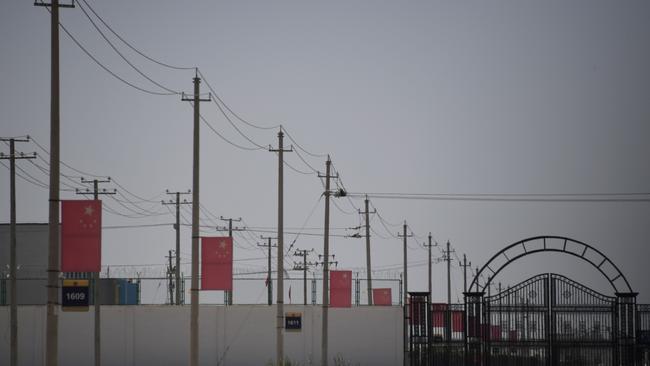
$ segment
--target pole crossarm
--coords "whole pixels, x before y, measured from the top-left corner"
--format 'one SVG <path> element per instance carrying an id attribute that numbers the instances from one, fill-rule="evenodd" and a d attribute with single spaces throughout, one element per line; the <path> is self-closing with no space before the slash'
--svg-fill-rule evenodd
<path id="1" fill-rule="evenodd" d="M 200 87 L 201 80 L 198 76 L 198 68 L 196 68 L 193 80 L 193 93 L 187 97 L 185 93 L 181 93 L 181 100 L 191 102 L 193 109 L 193 129 L 192 140 L 193 144 L 192 165 L 192 219 L 191 242 L 191 281 L 190 292 L 191 296 L 190 305 L 190 349 L 189 366 L 198 366 L 199 362 L 199 285 L 198 279 L 199 275 L 199 225 L 200 191 L 199 193 L 200 181 L 200 102 L 206 102 L 212 100 L 210 92 L 207 98 L 201 98 Z"/>
<path id="2" fill-rule="evenodd" d="M 284 200 L 284 176 L 283 172 L 284 164 L 284 152 L 292 152 L 293 148 L 285 149 L 283 145 L 284 132 L 281 125 L 278 132 L 278 149 L 273 149 L 269 144 L 269 151 L 277 153 L 278 159 L 278 200 L 277 233 L 277 244 L 278 248 L 277 263 L 277 296 L 276 319 L 276 365 L 284 364 L 284 305 L 284 208 L 283 204 Z"/>
<path id="3" fill-rule="evenodd" d="M 176 220 L 174 227 L 176 234 L 176 253 L 175 258 L 176 264 L 174 267 L 175 283 L 176 281 L 175 292 L 175 305 L 181 305 L 181 275 L 180 270 L 181 266 L 180 247 L 180 205 L 185 204 L 192 204 L 192 202 L 184 199 L 181 202 L 180 195 L 187 195 L 191 194 L 191 189 L 183 192 L 179 191 L 170 191 L 166 189 L 165 193 L 169 195 L 175 196 L 175 200 L 171 199 L 167 201 L 161 201 L 161 205 L 174 205 L 176 208 Z"/>
<path id="4" fill-rule="evenodd" d="M 365 227 L 366 251 L 367 288 L 368 304 L 369 306 L 373 304 L 372 292 L 372 271 L 371 262 L 370 223 L 370 214 L 375 214 L 377 213 L 376 209 L 369 211 L 369 200 L 366 195 L 364 202 L 365 207 L 365 211 L 358 210 L 360 215 L 364 215 Z M 361 235 L 357 233 L 357 237 L 361 237 Z"/>
<path id="5" fill-rule="evenodd" d="M 58 2 L 57 7 L 62 8 L 75 8 L 75 4 L 74 0 L 70 0 L 72 1 L 68 4 L 63 4 L 59 3 Z M 35 1 L 33 5 L 36 6 L 48 7 L 52 7 L 53 3 L 46 3 L 42 1 Z"/>
<path id="6" fill-rule="evenodd" d="M 263 244 L 257 243 L 257 247 L 264 247 L 268 249 L 267 260 L 268 260 L 267 275 L 266 285 L 268 290 L 267 291 L 267 302 L 269 306 L 272 305 L 272 284 L 271 280 L 272 280 L 271 276 L 272 272 L 271 264 L 272 258 L 272 248 L 277 247 L 277 244 L 272 244 L 271 240 L 277 240 L 277 237 L 263 236 L 259 236 L 263 240 L 267 240 L 267 244 Z"/>
<path id="7" fill-rule="evenodd" d="M 16 366 L 18 363 L 18 320 L 17 297 L 17 256 L 16 223 L 16 160 L 25 159 L 32 159 L 36 157 L 36 153 L 24 155 L 24 153 L 16 154 L 15 147 L 15 142 L 28 142 L 29 138 L 25 139 L 19 138 L 0 138 L 0 141 L 9 142 L 10 152 L 8 156 L 0 152 L 0 159 L 10 160 L 10 250 L 9 257 L 10 303 L 10 366 Z"/>
<path id="8" fill-rule="evenodd" d="M 95 366 L 101 366 L 101 303 L 99 287 L 100 287 L 100 273 L 97 272 L 92 274 L 94 283 L 93 290 L 94 312 L 94 352 Z M 88 189 L 84 190 L 75 189 L 75 193 L 82 195 L 93 194 L 93 199 L 98 200 L 100 195 L 113 195 L 117 193 L 117 189 L 109 190 L 104 189 L 100 191 L 99 186 L 100 183 L 111 183 L 110 177 L 104 180 L 94 179 L 87 179 L 83 177 L 81 179 L 81 183 L 88 184 L 93 184 L 93 188 L 92 191 Z"/>
<path id="9" fill-rule="evenodd" d="M 408 327 L 409 317 L 407 306 L 408 302 L 408 265 L 407 248 L 408 246 L 407 241 L 409 237 L 414 237 L 413 233 L 407 233 L 408 225 L 405 219 L 403 226 L 403 234 L 397 233 L 397 237 L 403 239 L 403 310 L 403 346 L 404 350 L 403 359 L 403 365 L 408 365 L 409 361 Z"/>

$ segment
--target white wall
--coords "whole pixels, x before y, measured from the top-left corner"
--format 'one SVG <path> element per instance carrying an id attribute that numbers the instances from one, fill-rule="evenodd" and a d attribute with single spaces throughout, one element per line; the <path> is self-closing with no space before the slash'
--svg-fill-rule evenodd
<path id="1" fill-rule="evenodd" d="M 106 366 L 185 365 L 189 359 L 189 306 L 178 307 L 172 306 L 102 306 L 102 364 Z M 275 358 L 275 306 L 257 305 L 237 305 L 229 307 L 203 305 L 200 309 L 200 365 L 264 365 Z M 355 307 L 348 309 L 330 309 L 329 342 L 330 365 L 334 365 L 333 358 L 338 354 L 352 365 L 400 365 L 402 360 L 402 311 L 400 307 Z M 67 366 L 85 366 L 93 363 L 93 307 L 87 312 L 62 312 L 59 318 L 59 364 Z M 293 361 L 305 366 L 320 363 L 321 329 L 321 307 L 285 305 L 286 312 L 303 312 L 302 332 L 285 332 L 285 354 Z M 45 338 L 45 306 L 19 306 L 19 366 L 43 365 Z M 9 365 L 9 307 L 0 307 L 0 365 Z"/>

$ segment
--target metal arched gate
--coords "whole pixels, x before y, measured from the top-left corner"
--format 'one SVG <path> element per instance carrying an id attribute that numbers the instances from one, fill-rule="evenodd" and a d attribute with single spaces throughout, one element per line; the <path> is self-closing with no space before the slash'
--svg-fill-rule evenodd
<path id="1" fill-rule="evenodd" d="M 407 315 L 409 333 L 407 350 L 410 365 L 483 366 L 582 366 L 643 366 L 650 365 L 650 306 L 636 304 L 637 293 L 633 292 L 627 280 L 614 263 L 601 252 L 587 244 L 564 237 L 546 236 L 526 239 L 505 247 L 490 259 L 475 276 L 462 304 L 432 304 L 428 293 L 411 292 Z M 602 294 L 559 274 L 539 274 L 494 295 L 490 293 L 490 283 L 504 268 L 517 259 L 540 252 L 559 252 L 577 257 L 589 263 L 608 280 L 614 291 L 610 296 Z"/>
<path id="2" fill-rule="evenodd" d="M 484 320 L 481 331 L 482 340 L 486 348 L 486 365 L 528 365 L 532 366 L 563 365 L 579 366 L 595 365 L 610 366 L 617 365 L 617 299 L 596 292 L 563 276 L 555 274 L 543 274 L 531 278 L 501 293 L 484 298 Z"/>
<path id="3" fill-rule="evenodd" d="M 583 365 L 622 366 L 635 364 L 637 324 L 637 313 L 636 296 L 624 275 L 606 255 L 590 245 L 569 238 L 554 236 L 546 236 L 526 239 L 507 246 L 492 257 L 475 276 L 465 298 L 467 330 L 465 338 L 466 365 L 487 365 L 578 366 Z M 603 295 L 566 277 L 556 274 L 543 274 L 535 276 L 493 296 L 489 293 L 491 280 L 511 263 L 520 258 L 540 252 L 559 252 L 579 258 L 589 263 L 606 278 L 614 290 L 614 296 Z M 487 281 L 480 283 L 483 273 L 487 273 Z"/>

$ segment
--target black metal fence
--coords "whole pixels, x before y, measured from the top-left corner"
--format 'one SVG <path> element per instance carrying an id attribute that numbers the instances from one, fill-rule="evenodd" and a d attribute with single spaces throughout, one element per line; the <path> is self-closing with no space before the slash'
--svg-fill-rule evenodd
<path id="1" fill-rule="evenodd" d="M 636 305 L 636 293 L 617 293 L 613 296 L 606 296 L 563 276 L 555 274 L 540 274 L 494 295 L 476 292 L 466 293 L 466 304 L 431 304 L 428 293 L 409 293 L 409 348 L 411 365 L 534 366 L 564 365 L 569 366 L 650 366 L 650 305 Z"/>

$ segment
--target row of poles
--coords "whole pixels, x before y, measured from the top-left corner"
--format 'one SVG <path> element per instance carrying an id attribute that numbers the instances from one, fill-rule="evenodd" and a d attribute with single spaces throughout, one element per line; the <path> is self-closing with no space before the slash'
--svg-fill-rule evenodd
<path id="1" fill-rule="evenodd" d="M 50 7 L 51 53 L 50 153 L 49 202 L 48 225 L 47 309 L 46 326 L 46 366 L 58 366 L 58 302 L 60 266 L 59 215 L 60 197 L 60 91 L 59 68 L 59 8 L 73 8 L 74 4 L 60 4 L 59 0 L 51 0 L 50 4 L 37 1 L 36 6 Z M 200 79 L 197 73 L 193 79 L 194 93 L 190 96 L 182 95 L 181 101 L 189 101 L 193 106 L 193 162 L 191 252 L 191 271 L 190 348 L 190 366 L 198 366 L 199 345 L 198 341 L 199 295 L 198 273 L 199 251 L 199 209 L 200 205 L 199 166 L 200 102 L 211 100 L 210 96 L 204 99 L 200 98 Z M 276 354 L 276 365 L 284 365 L 284 285 L 283 188 L 283 153 L 294 151 L 283 147 L 283 134 L 281 126 L 278 135 L 278 148 L 268 150 L 278 154 L 278 173 L 277 273 Z M 329 251 L 329 217 L 331 192 L 330 179 L 339 177 L 331 173 L 331 158 L 327 157 L 325 175 L 318 176 L 325 179 L 325 202 L 323 268 L 322 340 L 321 365 L 328 366 Z M 17 366 L 16 280 L 15 265 L 16 258 L 15 243 L 15 165 L 14 142 L 23 140 L 11 139 L 11 169 L 12 173 L 11 218 L 12 231 L 10 239 L 11 317 L 11 366 Z M 94 366 L 101 366 L 100 331 L 100 313 L 98 283 L 99 273 L 92 275 L 95 280 L 95 341 Z M 404 345 L 407 350 L 407 310 L 408 288 L 407 265 L 407 238 L 413 235 L 407 233 L 407 225 L 405 221 L 403 228 L 404 254 Z M 368 304 L 372 306 L 372 291 L 369 224 L 368 216 L 370 212 L 367 196 L 365 201 L 367 268 L 368 290 Z M 180 268 L 179 257 L 180 228 L 176 226 L 177 245 L 176 268 Z M 429 236 L 429 293 L 431 289 L 431 235 Z M 100 194 L 97 186 L 100 181 L 94 180 L 94 199 Z M 449 270 L 451 253 L 447 242 L 446 258 Z M 177 217 L 181 192 L 170 192 L 176 195 Z M 180 302 L 180 290 L 178 285 L 175 292 L 176 302 Z M 451 303 L 450 278 L 448 284 L 448 303 Z M 176 279 L 178 284 L 180 271 L 176 270 Z"/>
<path id="2" fill-rule="evenodd" d="M 11 366 L 15 365 L 17 361 L 16 280 L 15 184 L 15 159 L 35 158 L 35 154 L 17 154 L 15 150 L 15 142 L 26 142 L 30 139 L 20 139 L 8 138 L 0 141 L 9 141 L 10 149 L 10 156 L 0 156 L 3 159 L 10 159 L 11 189 L 10 272 L 11 288 L 10 292 L 11 302 Z M 329 264 L 329 199 L 332 193 L 330 189 L 331 167 L 331 159 L 326 160 L 326 174 L 321 177 L 326 178 L 325 225 L 325 233 L 323 263 L 323 311 L 322 364 L 327 366 L 328 332 L 328 311 L 329 299 L 328 294 Z M 276 351 L 280 360 L 284 360 L 283 349 L 283 290 L 284 258 L 282 241 L 278 240 L 278 309 L 276 329 L 280 332 L 276 335 L 278 340 Z M 94 272 L 93 277 L 95 283 L 94 290 L 95 350 L 94 354 L 96 366 L 101 364 L 101 344 L 100 340 L 101 318 L 101 312 L 99 286 L 99 274 Z M 366 240 L 367 258 L 368 304 L 372 306 L 372 289 L 369 214 L 374 212 L 369 212 L 369 201 L 366 197 L 365 204 L 365 212 L 359 212 L 366 215 Z M 404 297 L 403 304 L 407 304 L 408 289 L 407 254 L 407 238 L 414 236 L 407 233 L 408 226 L 405 221 L 403 228 L 403 234 L 397 234 L 404 239 Z M 180 201 L 180 194 L 187 194 L 191 192 L 166 192 L 176 196 L 175 202 L 171 200 L 162 204 L 175 204 L 177 220 L 176 227 L 176 239 L 177 253 L 179 253 L 180 238 L 179 211 L 180 204 L 189 204 L 193 202 Z M 107 183 L 111 180 L 88 180 L 82 179 L 82 183 L 93 183 L 93 190 L 77 191 L 78 194 L 93 194 L 93 198 L 97 201 L 99 194 L 115 194 L 115 191 L 99 190 L 99 183 Z M 282 157 L 280 157 L 279 193 L 278 191 L 279 227 L 282 229 L 283 202 L 282 181 Z M 448 302 L 451 303 L 451 280 L 449 275 L 451 260 L 451 249 L 448 241 L 444 259 L 448 262 Z M 431 267 L 432 263 L 431 248 L 438 245 L 432 243 L 432 237 L 429 233 L 428 251 L 429 255 L 429 269 L 428 283 L 430 297 L 432 282 Z M 219 218 L 228 222 L 228 235 L 232 237 L 232 232 L 239 229 L 232 226 L 233 219 Z M 272 237 L 262 237 L 268 240 L 268 268 L 271 269 L 271 241 Z M 303 257 L 303 271 L 306 271 L 306 256 L 308 251 L 304 250 L 294 253 Z M 180 305 L 180 286 L 176 285 L 176 303 Z M 404 311 L 404 330 L 408 326 L 406 305 Z M 278 133 L 279 141 L 279 146 L 282 147 L 283 132 Z M 269 306 L 271 303 L 272 289 L 269 285 Z M 181 271 L 176 271 L 177 284 L 180 283 L 179 276 Z M 282 237 L 282 230 L 279 229 L 277 239 Z M 465 258 L 461 266 L 468 267 Z M 192 268 L 196 267 L 198 262 L 192 261 Z M 175 258 L 179 269 L 179 255 Z M 198 195 L 194 195 L 194 200 L 198 203 Z M 227 296 L 230 305 L 233 297 Z M 195 325 L 191 324 L 191 332 L 195 329 Z M 408 341 L 404 331 L 404 343 Z M 201 81 L 195 78 L 195 85 Z M 306 280 L 304 292 L 306 298 Z M 195 164 L 197 171 L 199 164 Z M 195 316 L 198 320 L 198 311 Z"/>

